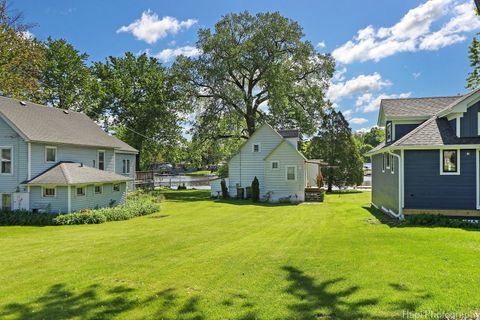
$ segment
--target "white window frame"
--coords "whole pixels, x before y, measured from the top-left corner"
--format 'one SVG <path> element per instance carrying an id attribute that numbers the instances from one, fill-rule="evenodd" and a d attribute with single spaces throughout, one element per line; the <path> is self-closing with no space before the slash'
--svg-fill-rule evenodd
<path id="1" fill-rule="evenodd" d="M 271 161 L 271 162 L 270 166 L 271 170 L 278 170 L 280 169 L 280 165 L 279 161 Z M 275 169 L 273 166 L 274 163 L 278 164 L 277 165 L 277 166 Z"/>
<path id="2" fill-rule="evenodd" d="M 56 187 L 42 187 L 42 198 L 55 198 L 57 194 L 56 189 Z M 54 190 L 54 194 L 52 195 L 46 195 L 45 193 L 46 189 L 52 189 Z"/>
<path id="3" fill-rule="evenodd" d="M 87 192 L 87 190 L 86 186 L 77 186 L 75 189 L 75 193 L 76 197 L 82 197 L 86 196 Z M 78 194 L 78 189 L 82 189 L 84 190 L 84 194 Z"/>
<path id="4" fill-rule="evenodd" d="M 13 146 L 0 146 L 0 175 L 13 175 L 14 169 L 14 159 Z M 5 173 L 1 172 L 1 165 L 3 162 L 2 154 L 3 154 L 2 150 L 4 149 L 10 149 L 10 171 L 9 173 Z"/>
<path id="5" fill-rule="evenodd" d="M 289 165 L 285 166 L 285 180 L 288 182 L 292 182 L 297 181 L 297 166 L 293 165 Z M 292 180 L 288 179 L 288 169 L 290 168 L 294 168 L 294 179 Z"/>
<path id="6" fill-rule="evenodd" d="M 120 192 L 121 190 L 121 184 L 119 183 L 114 183 L 112 187 L 112 191 L 115 192 Z M 118 190 L 115 190 L 115 186 L 118 185 Z"/>
<path id="7" fill-rule="evenodd" d="M 10 197 L 10 208 L 5 209 L 8 211 L 11 211 L 13 208 L 13 197 L 12 193 L 0 193 L 1 197 L 0 199 L 1 203 L 0 203 L 1 205 L 0 210 L 4 211 L 3 204 L 3 198 L 5 195 L 9 195 Z"/>
<path id="8" fill-rule="evenodd" d="M 53 163 L 57 162 L 57 147 L 53 146 L 45 146 L 45 162 L 48 163 Z M 50 149 L 55 150 L 55 159 L 53 161 L 49 161 L 47 158 L 47 150 L 49 150 Z"/>
<path id="9" fill-rule="evenodd" d="M 104 171 L 106 170 L 106 154 L 105 150 L 97 150 L 97 169 Z M 100 169 L 100 153 L 103 153 L 103 169 Z"/>
<path id="10" fill-rule="evenodd" d="M 392 125 L 393 127 L 392 122 L 388 122 L 386 125 L 386 140 L 387 142 L 391 142 L 392 140 L 392 133 L 393 135 L 392 127 Z"/>
<path id="11" fill-rule="evenodd" d="M 122 173 L 125 174 L 130 174 L 131 172 L 131 163 L 130 159 L 123 159 L 122 162 Z"/>
<path id="12" fill-rule="evenodd" d="M 451 148 L 453 149 L 444 148 L 446 149 L 440 149 L 440 175 L 459 175 L 461 174 L 460 159 L 461 150 L 459 149 Z M 457 159 L 457 171 L 453 172 L 446 172 L 443 170 L 444 158 L 444 152 L 447 151 L 456 151 Z"/>
<path id="13" fill-rule="evenodd" d="M 390 170 L 391 174 L 394 174 L 394 162 L 395 158 L 394 156 L 390 154 L 389 157 L 390 155 Z"/>
<path id="14" fill-rule="evenodd" d="M 103 193 L 103 185 L 94 185 L 93 191 L 94 195 L 102 195 Z M 96 191 L 96 187 L 100 187 L 100 191 L 98 194 Z"/>
<path id="15" fill-rule="evenodd" d="M 385 166 L 386 169 L 390 169 L 391 159 L 391 155 L 387 153 L 385 153 L 386 157 L 386 161 Z"/>
<path id="16" fill-rule="evenodd" d="M 385 173 L 386 163 L 386 153 L 382 153 L 382 173 Z"/>
<path id="17" fill-rule="evenodd" d="M 253 143 L 252 146 L 252 152 L 254 153 L 261 153 L 261 143 Z M 258 151 L 256 152 L 255 150 L 255 146 L 258 145 Z"/>
<path id="18" fill-rule="evenodd" d="M 480 112 L 478 112 L 477 115 L 477 135 L 480 135 Z M 458 123 L 457 121 L 457 125 L 458 127 Z"/>

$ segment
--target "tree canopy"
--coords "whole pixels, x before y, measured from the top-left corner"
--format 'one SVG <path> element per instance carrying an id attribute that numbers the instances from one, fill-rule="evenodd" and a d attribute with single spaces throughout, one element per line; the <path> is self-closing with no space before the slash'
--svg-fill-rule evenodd
<path id="1" fill-rule="evenodd" d="M 298 127 L 303 133 L 312 134 L 321 120 L 322 112 L 327 103 L 325 99 L 325 93 L 334 71 L 334 60 L 330 55 L 317 53 L 310 42 L 303 40 L 303 31 L 299 24 L 282 16 L 278 13 L 260 13 L 253 15 L 247 12 L 225 15 L 215 26 L 214 30 L 204 29 L 199 30 L 197 46 L 203 53 L 197 58 L 179 57 L 173 68 L 184 86 L 184 91 L 189 97 L 189 104 L 194 105 L 201 125 L 194 128 L 202 134 L 208 135 L 212 138 L 238 136 L 249 137 L 260 123 L 267 121 L 277 127 Z"/>

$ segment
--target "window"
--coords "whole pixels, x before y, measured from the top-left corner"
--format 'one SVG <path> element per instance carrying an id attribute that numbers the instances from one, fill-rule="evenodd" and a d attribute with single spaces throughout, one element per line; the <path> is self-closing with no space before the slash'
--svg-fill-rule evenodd
<path id="1" fill-rule="evenodd" d="M 120 190 L 120 184 L 114 184 L 113 187 L 113 191 L 115 192 L 119 192 Z"/>
<path id="2" fill-rule="evenodd" d="M 125 174 L 130 174 L 130 159 L 124 159 L 123 161 L 123 165 L 122 172 Z"/>
<path id="3" fill-rule="evenodd" d="M 390 165 L 391 155 L 387 154 L 385 154 L 386 158 L 386 169 L 390 169 Z"/>
<path id="4" fill-rule="evenodd" d="M 55 197 L 56 195 L 56 189 L 54 188 L 43 188 L 43 197 Z"/>
<path id="5" fill-rule="evenodd" d="M 0 149 L 1 151 L 1 169 L 0 173 L 3 174 L 11 174 L 12 172 L 12 148 L 10 147 L 3 147 Z"/>
<path id="6" fill-rule="evenodd" d="M 289 181 L 295 181 L 296 179 L 296 166 L 287 166 L 286 169 L 286 180 Z"/>
<path id="7" fill-rule="evenodd" d="M 383 156 L 382 163 L 382 170 L 383 174 L 385 172 L 386 162 L 386 154 L 384 153 L 381 155 Z"/>
<path id="8" fill-rule="evenodd" d="M 98 151 L 98 169 L 101 170 L 105 170 L 105 152 L 103 151 Z"/>
<path id="9" fill-rule="evenodd" d="M 79 196 L 85 196 L 86 194 L 86 188 L 84 187 L 77 187 L 76 190 L 76 195 Z"/>
<path id="10" fill-rule="evenodd" d="M 259 153 L 257 152 L 261 152 L 261 148 L 260 144 L 256 143 L 258 144 L 253 144 L 252 147 L 252 152 Z"/>
<path id="11" fill-rule="evenodd" d="M 7 193 L 3 193 L 5 194 L 2 194 L 2 210 L 5 211 L 10 211 L 11 209 L 12 200 L 11 198 L 11 194 Z"/>
<path id="12" fill-rule="evenodd" d="M 45 161 L 48 162 L 56 162 L 56 153 L 57 149 L 56 147 L 46 146 L 45 149 Z"/>
<path id="13" fill-rule="evenodd" d="M 394 171 L 394 156 L 392 155 L 390 155 L 390 166 L 391 172 L 393 175 Z"/>
<path id="14" fill-rule="evenodd" d="M 388 142 L 392 141 L 392 123 L 390 122 L 388 122 L 386 126 L 386 138 L 387 142 Z"/>
<path id="15" fill-rule="evenodd" d="M 97 194 L 102 194 L 103 192 L 103 186 L 101 185 L 95 185 L 94 188 L 94 193 Z"/>
<path id="16" fill-rule="evenodd" d="M 277 161 L 272 161 L 271 164 L 271 169 L 272 169 L 274 170 L 279 169 L 279 162 Z"/>
<path id="17" fill-rule="evenodd" d="M 441 174 L 459 174 L 459 165 L 460 167 L 459 158 L 459 151 L 457 150 L 441 150 Z"/>

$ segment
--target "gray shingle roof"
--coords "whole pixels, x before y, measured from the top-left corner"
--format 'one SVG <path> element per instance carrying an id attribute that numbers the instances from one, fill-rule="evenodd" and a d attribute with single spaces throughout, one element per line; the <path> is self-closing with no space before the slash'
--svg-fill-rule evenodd
<path id="1" fill-rule="evenodd" d="M 428 117 L 434 115 L 457 100 L 458 100 L 464 96 L 446 96 L 444 97 L 409 98 L 389 99 L 382 99 L 380 104 L 386 117 L 391 117 L 427 116 Z"/>
<path id="2" fill-rule="evenodd" d="M 106 133 L 93 121 L 83 113 L 71 111 L 66 112 L 62 109 L 44 106 L 29 102 L 22 104 L 17 100 L 4 97 L 0 97 L 0 112 L 9 124 L 15 127 L 26 139 L 30 141 L 89 146 L 112 148 L 122 151 L 133 152 L 137 152 L 137 150 L 120 140 Z"/>
<path id="3" fill-rule="evenodd" d="M 283 130 L 278 130 L 277 132 L 284 138 L 294 138 L 299 137 L 299 130 L 297 129 L 287 129 Z"/>
<path id="4" fill-rule="evenodd" d="M 117 174 L 113 172 L 101 170 L 83 165 L 79 163 L 67 162 L 59 162 L 59 163 L 40 174 L 29 181 L 25 184 L 32 185 L 73 185 L 95 183 L 121 182 L 133 180 L 131 178 Z"/>

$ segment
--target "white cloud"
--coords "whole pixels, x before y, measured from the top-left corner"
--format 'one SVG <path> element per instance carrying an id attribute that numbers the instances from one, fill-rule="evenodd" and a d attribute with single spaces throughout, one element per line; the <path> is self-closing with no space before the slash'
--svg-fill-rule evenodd
<path id="1" fill-rule="evenodd" d="M 358 125 L 363 124 L 368 122 L 368 120 L 364 118 L 353 118 L 349 120 L 349 123 Z"/>
<path id="2" fill-rule="evenodd" d="M 329 88 L 327 92 L 327 96 L 331 101 L 336 102 L 340 100 L 344 97 L 348 97 L 358 93 L 360 93 L 379 90 L 385 87 L 392 85 L 391 81 L 382 79 L 381 75 L 377 73 L 374 73 L 369 75 L 360 75 L 344 82 L 332 83 Z"/>
<path id="3" fill-rule="evenodd" d="M 154 43 L 170 34 L 175 34 L 184 29 L 188 29 L 198 22 L 196 19 L 189 19 L 184 21 L 180 21 L 174 17 L 166 16 L 159 19 L 157 14 L 149 10 L 143 12 L 141 18 L 136 20 L 127 26 L 123 26 L 117 30 L 117 33 L 126 32 L 132 33 L 138 40 L 142 40 L 150 44 Z"/>
<path id="4" fill-rule="evenodd" d="M 34 39 L 34 34 L 27 30 L 28 31 L 23 31 L 21 32 L 21 36 L 25 39 L 30 40 Z"/>
<path id="5" fill-rule="evenodd" d="M 342 112 L 342 113 L 345 119 L 348 119 L 346 120 L 350 119 L 353 113 L 353 110 L 351 109 L 349 109 Z"/>
<path id="6" fill-rule="evenodd" d="M 375 124 L 374 126 L 370 127 L 361 128 L 355 131 L 357 133 L 366 133 L 371 131 L 371 129 L 377 127 Z"/>
<path id="7" fill-rule="evenodd" d="M 199 55 L 203 52 L 201 50 L 195 47 L 191 46 L 186 46 L 182 47 L 179 47 L 174 49 L 168 48 L 161 51 L 157 54 L 156 53 L 155 57 L 164 62 L 167 62 L 172 60 L 176 57 L 182 55 L 188 57 L 194 57 Z"/>
<path id="8" fill-rule="evenodd" d="M 412 74 L 413 78 L 416 79 L 420 77 L 421 76 L 421 72 L 415 72 L 413 73 Z"/>
<path id="9" fill-rule="evenodd" d="M 316 48 L 325 48 L 326 46 L 325 42 L 324 41 L 320 41 L 322 42 L 317 43 Z"/>
<path id="10" fill-rule="evenodd" d="M 480 29 L 480 19 L 474 15 L 474 10 L 471 2 L 453 3 L 453 0 L 429 0 L 406 13 L 399 22 L 390 27 L 381 27 L 377 29 L 370 25 L 358 31 L 354 39 L 347 42 L 332 52 L 333 57 L 340 62 L 346 64 L 358 61 L 372 60 L 377 61 L 400 52 L 414 52 L 420 50 L 435 50 L 467 39 L 462 33 Z M 433 32 L 430 29 L 432 24 L 451 12 L 453 17 L 438 30 Z"/>
<path id="11" fill-rule="evenodd" d="M 371 112 L 379 110 L 381 99 L 398 98 L 407 98 L 411 96 L 411 92 L 406 93 L 396 94 L 380 94 L 375 97 L 371 94 L 365 94 L 357 98 L 356 101 L 357 110 L 360 110 L 364 112 Z"/>

